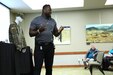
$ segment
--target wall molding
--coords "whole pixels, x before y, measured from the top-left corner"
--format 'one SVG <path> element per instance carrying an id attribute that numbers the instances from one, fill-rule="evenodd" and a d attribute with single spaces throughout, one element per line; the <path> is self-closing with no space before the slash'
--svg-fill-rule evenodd
<path id="1" fill-rule="evenodd" d="M 74 55 L 85 54 L 88 52 L 86 51 L 80 51 L 78 52 L 56 52 L 55 55 Z M 104 54 L 108 53 L 109 50 L 107 50 L 103 52 L 106 53 Z"/>
<path id="2" fill-rule="evenodd" d="M 79 51 L 77 52 L 55 52 L 55 55 L 75 55 L 86 54 L 88 52 L 86 51 Z M 110 51 L 108 50 L 102 51 L 105 53 L 106 54 Z M 35 55 L 33 54 L 32 54 L 33 56 Z"/>
<path id="3" fill-rule="evenodd" d="M 84 65 L 53 65 L 53 68 L 64 68 L 77 67 L 84 67 Z M 45 67 L 44 65 L 43 68 Z"/>

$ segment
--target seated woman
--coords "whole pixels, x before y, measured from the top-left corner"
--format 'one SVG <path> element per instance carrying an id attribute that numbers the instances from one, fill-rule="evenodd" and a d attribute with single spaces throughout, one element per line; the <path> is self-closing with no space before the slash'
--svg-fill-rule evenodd
<path id="1" fill-rule="evenodd" d="M 109 49 L 108 55 L 105 56 L 103 62 L 103 66 L 102 66 L 104 70 L 108 70 L 110 65 L 112 64 L 113 66 L 113 63 L 109 62 L 112 60 L 113 60 L 113 49 L 111 49 L 110 51 Z"/>
<path id="2" fill-rule="evenodd" d="M 93 46 L 92 44 L 90 49 L 86 54 L 85 58 L 83 60 L 85 70 L 86 69 L 88 64 L 89 59 L 90 60 L 94 60 L 94 58 L 99 50 L 96 49 L 94 45 Z"/>

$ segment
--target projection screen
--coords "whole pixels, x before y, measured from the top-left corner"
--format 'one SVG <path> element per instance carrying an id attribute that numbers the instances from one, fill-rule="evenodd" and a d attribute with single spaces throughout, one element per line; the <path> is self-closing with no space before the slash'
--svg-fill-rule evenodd
<path id="1" fill-rule="evenodd" d="M 5 6 L 1 3 L 0 4 L 0 41 L 5 42 L 9 42 L 9 38 L 8 31 L 10 23 L 10 9 Z"/>

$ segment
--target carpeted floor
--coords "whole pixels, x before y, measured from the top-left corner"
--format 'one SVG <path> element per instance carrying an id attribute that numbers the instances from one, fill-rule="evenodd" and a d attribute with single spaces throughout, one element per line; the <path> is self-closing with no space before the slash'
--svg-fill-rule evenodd
<path id="1" fill-rule="evenodd" d="M 90 75 L 89 69 L 85 69 L 82 67 L 78 68 L 53 68 L 53 75 Z M 93 75 L 104 75 L 97 69 L 93 69 Z M 113 75 L 113 71 L 104 71 L 105 75 Z M 45 69 L 43 67 L 41 74 L 41 75 L 45 75 Z"/>

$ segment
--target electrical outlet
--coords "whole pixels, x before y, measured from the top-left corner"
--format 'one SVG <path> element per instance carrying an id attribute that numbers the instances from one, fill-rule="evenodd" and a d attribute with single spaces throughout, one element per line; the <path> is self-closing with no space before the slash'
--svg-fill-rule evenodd
<path id="1" fill-rule="evenodd" d="M 78 59 L 78 63 L 80 66 L 81 62 L 81 59 Z"/>

